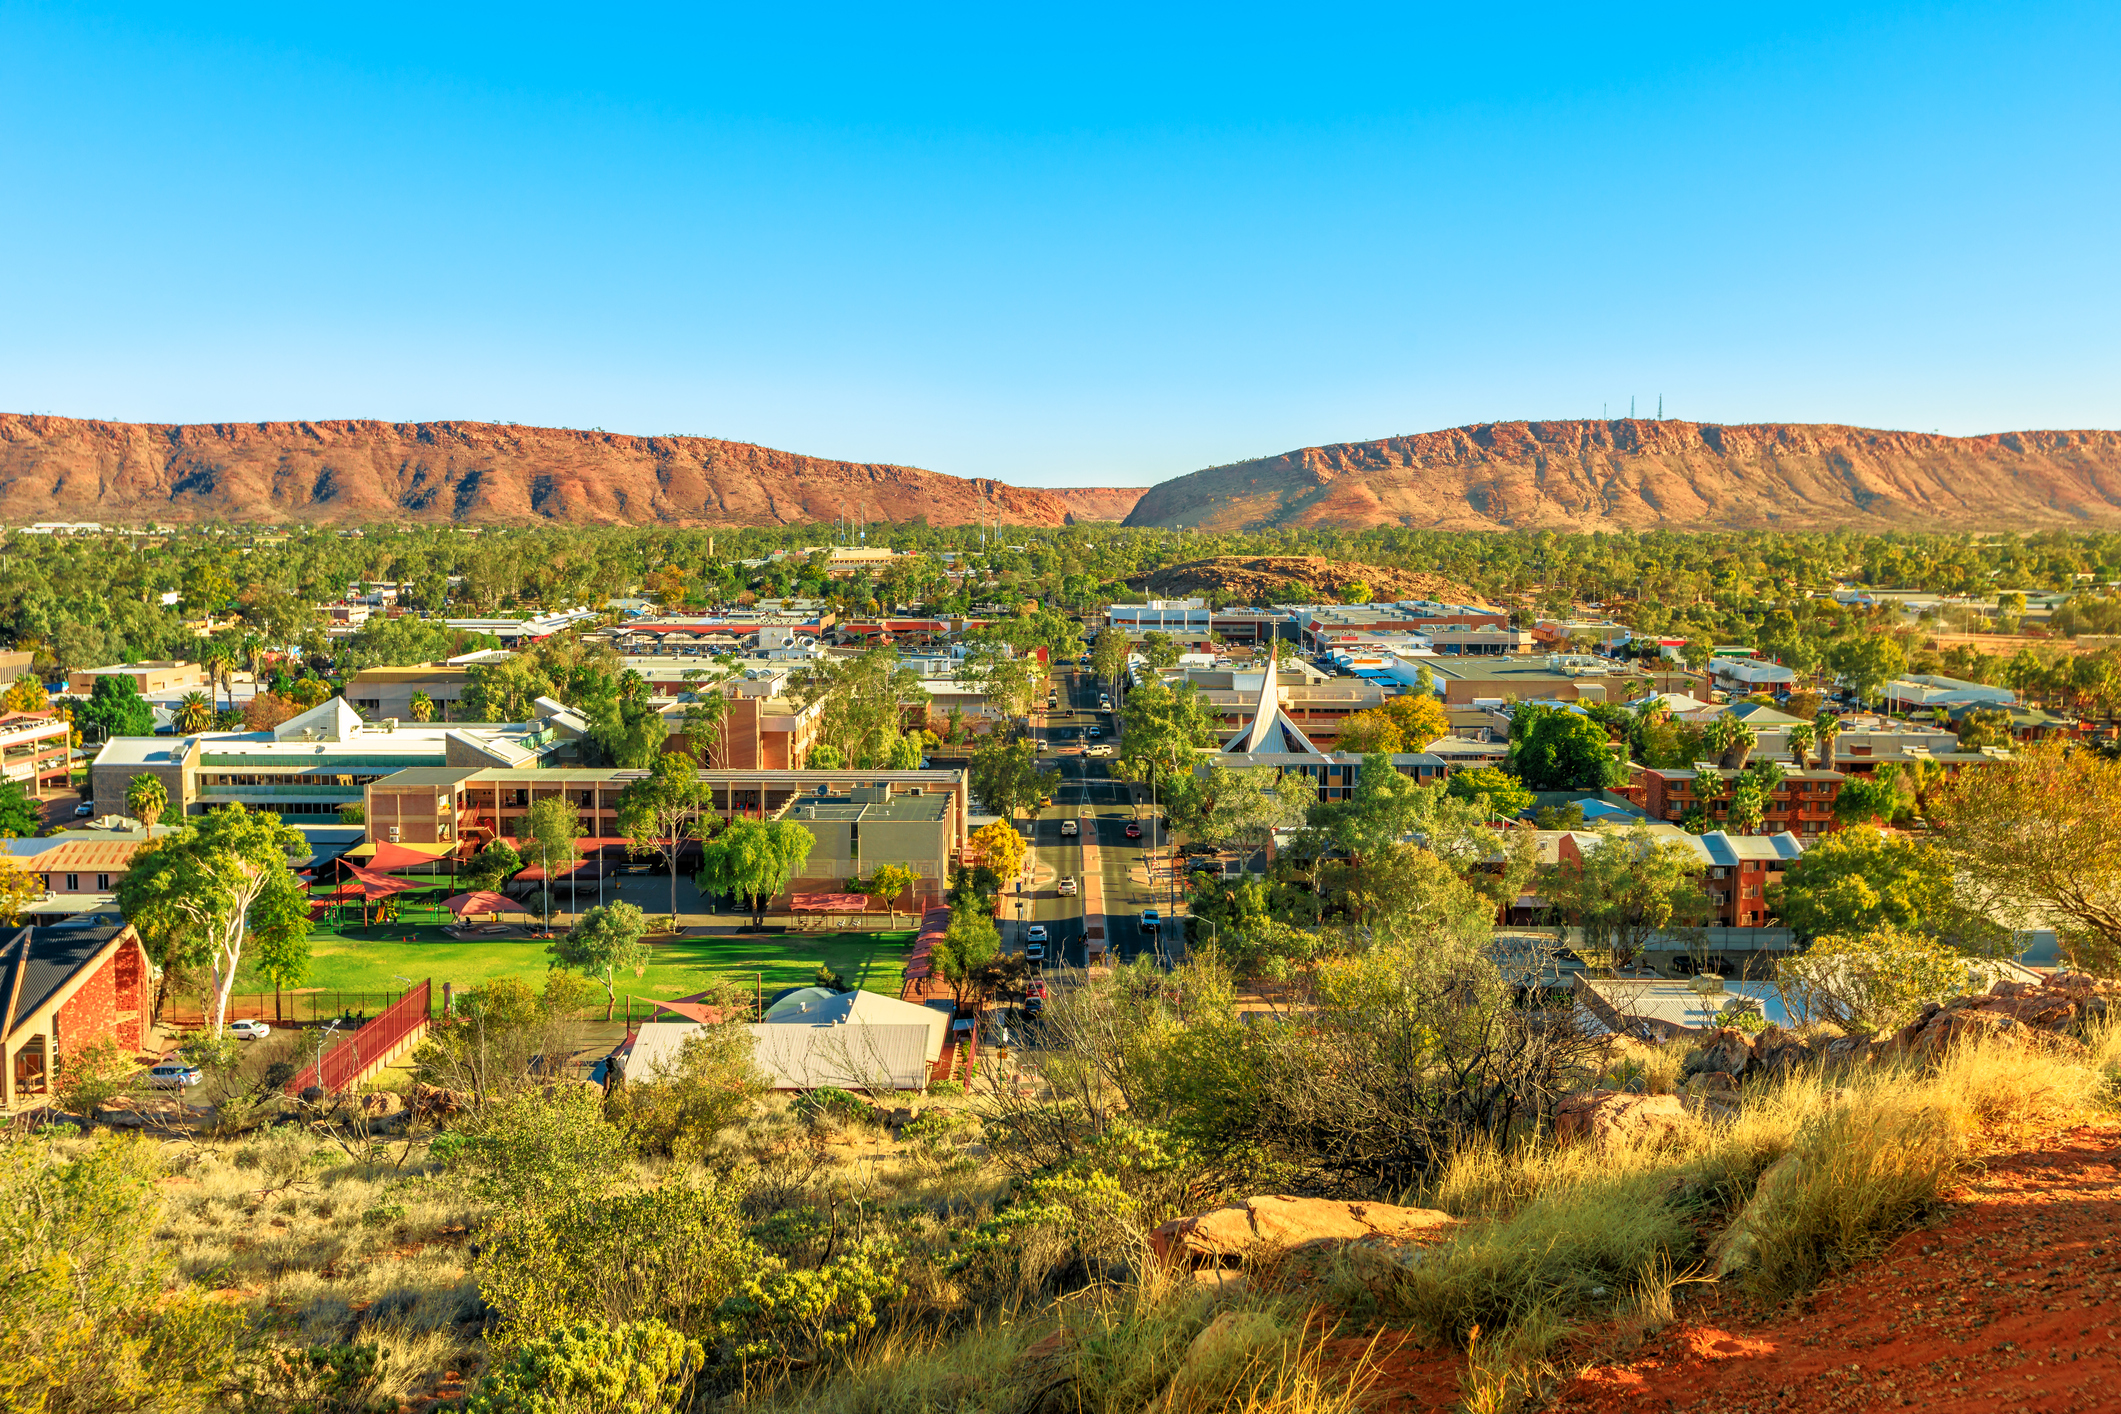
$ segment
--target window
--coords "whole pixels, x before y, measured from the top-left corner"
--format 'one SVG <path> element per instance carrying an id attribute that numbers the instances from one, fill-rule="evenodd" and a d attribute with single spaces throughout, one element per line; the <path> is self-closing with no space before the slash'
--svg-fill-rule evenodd
<path id="1" fill-rule="evenodd" d="M 65 890 L 71 892 L 79 892 L 79 874 L 69 873 L 64 876 Z"/>
<path id="2" fill-rule="evenodd" d="M 110 874 L 100 872 L 97 876 L 97 883 L 96 887 L 99 892 L 106 892 L 110 890 Z"/>

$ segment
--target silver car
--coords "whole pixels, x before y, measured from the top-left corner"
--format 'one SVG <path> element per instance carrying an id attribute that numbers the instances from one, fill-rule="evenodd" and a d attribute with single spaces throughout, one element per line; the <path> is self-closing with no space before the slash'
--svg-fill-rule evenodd
<path id="1" fill-rule="evenodd" d="M 152 1067 L 148 1073 L 148 1084 L 154 1088 L 180 1089 L 192 1087 L 203 1083 L 203 1073 L 199 1068 L 178 1063 L 164 1063 Z"/>

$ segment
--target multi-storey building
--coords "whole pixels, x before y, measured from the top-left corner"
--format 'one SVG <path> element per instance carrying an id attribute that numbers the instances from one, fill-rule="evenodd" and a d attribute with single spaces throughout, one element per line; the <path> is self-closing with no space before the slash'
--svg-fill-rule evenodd
<path id="1" fill-rule="evenodd" d="M 1761 830 L 1770 833 L 1790 832 L 1801 839 L 1813 838 L 1834 828 L 1833 804 L 1845 775 L 1837 770 L 1786 770 L 1784 779 L 1764 804 Z M 1678 822 L 1701 798 L 1695 783 L 1702 776 L 1717 776 L 1721 786 L 1707 806 L 1709 818 L 1720 823 L 1728 819 L 1730 786 L 1743 771 L 1704 764 L 1685 768 L 1637 767 L 1634 782 L 1643 788 L 1643 809 L 1653 821 Z"/>
<path id="2" fill-rule="evenodd" d="M 69 785 L 71 754 L 69 722 L 54 711 L 0 713 L 0 775 L 23 786 L 32 796 L 41 798 L 46 790 L 63 790 Z"/>

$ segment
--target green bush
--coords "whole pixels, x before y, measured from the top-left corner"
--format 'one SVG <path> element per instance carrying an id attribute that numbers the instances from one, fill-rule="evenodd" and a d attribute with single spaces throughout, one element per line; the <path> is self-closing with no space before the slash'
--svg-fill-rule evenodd
<path id="1" fill-rule="evenodd" d="M 493 1371 L 481 1377 L 465 1403 L 468 1414 L 658 1414 L 683 1408 L 689 1385 L 705 1364 L 703 1346 L 655 1320 L 616 1325 L 582 1324 L 518 1345 Z"/>
<path id="2" fill-rule="evenodd" d="M 501 1101 L 466 1121 L 446 1143 L 438 1141 L 430 1151 L 457 1173 L 473 1195 L 502 1208 L 520 1212 L 548 1211 L 602 1191 L 624 1160 L 628 1147 L 625 1133 L 605 1120 L 603 1098 L 592 1086 L 562 1085 L 548 1093 L 526 1092 Z"/>

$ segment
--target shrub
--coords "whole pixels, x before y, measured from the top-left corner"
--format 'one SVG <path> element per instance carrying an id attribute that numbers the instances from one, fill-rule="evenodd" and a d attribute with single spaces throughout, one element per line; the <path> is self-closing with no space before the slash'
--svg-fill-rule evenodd
<path id="1" fill-rule="evenodd" d="M 1966 955 L 1932 937 L 1888 925 L 1859 936 L 1820 936 L 1804 954 L 1777 961 L 1775 982 L 1788 1010 L 1801 1021 L 1822 1020 L 1848 1031 L 1876 1034 L 1889 1033 L 1913 1018 L 1924 1003 L 1987 987 L 1995 973 L 1992 965 Z"/>
<path id="2" fill-rule="evenodd" d="M 710 1026 L 686 1038 L 670 1065 L 645 1077 L 630 1078 L 606 1099 L 606 1116 L 632 1133 L 636 1145 L 645 1152 L 666 1157 L 698 1158 L 716 1134 L 743 1115 L 766 1087 L 753 1059 L 753 1044 L 744 1026 L 733 1022 Z"/>
<path id="3" fill-rule="evenodd" d="M 581 1324 L 518 1346 L 494 1371 L 482 1376 L 465 1403 L 470 1414 L 659 1414 L 684 1407 L 688 1388 L 705 1363 L 702 1345 L 652 1319 L 617 1325 Z"/>
<path id="4" fill-rule="evenodd" d="M 532 1213 L 554 1209 L 603 1190 L 628 1149 L 624 1133 L 604 1119 L 603 1098 L 592 1086 L 570 1084 L 555 1086 L 550 1093 L 525 1092 L 495 1104 L 435 1144 L 432 1151 L 460 1175 L 472 1195 L 511 1211 Z"/>

